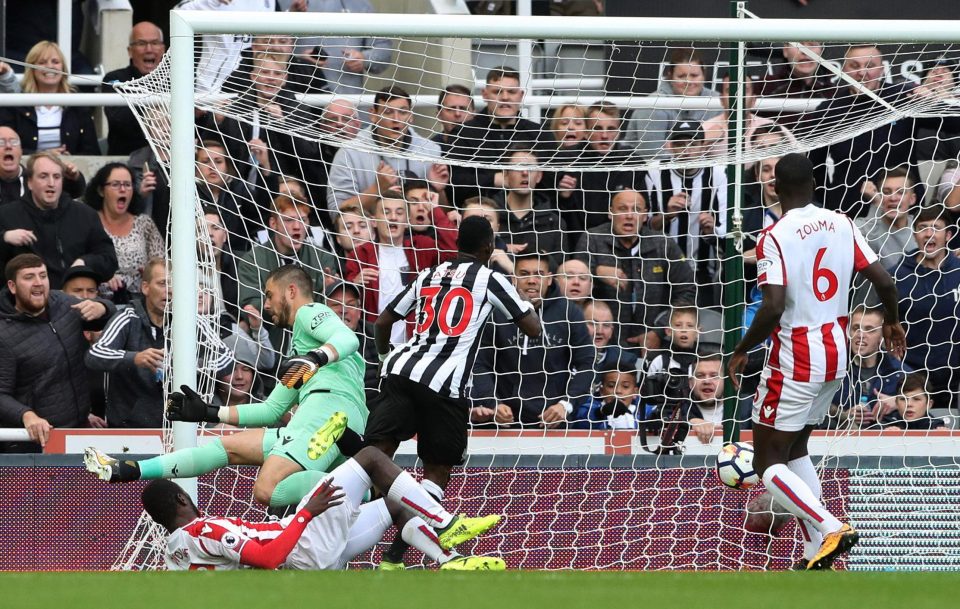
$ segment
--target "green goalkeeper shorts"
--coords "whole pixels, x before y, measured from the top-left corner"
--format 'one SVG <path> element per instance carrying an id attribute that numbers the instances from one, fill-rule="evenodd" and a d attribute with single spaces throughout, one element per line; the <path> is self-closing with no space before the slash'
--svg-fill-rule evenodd
<path id="1" fill-rule="evenodd" d="M 264 458 L 271 455 L 279 456 L 295 462 L 306 470 L 322 471 L 328 472 L 346 460 L 335 445 L 325 454 L 314 460 L 308 458 L 307 453 L 309 441 L 316 431 L 336 412 L 344 412 L 348 418 L 348 427 L 362 436 L 365 430 L 368 412 L 365 404 L 357 404 L 352 401 L 326 391 L 315 391 L 308 394 L 300 403 L 295 413 L 287 426 L 277 429 L 265 429 L 263 442 Z"/>

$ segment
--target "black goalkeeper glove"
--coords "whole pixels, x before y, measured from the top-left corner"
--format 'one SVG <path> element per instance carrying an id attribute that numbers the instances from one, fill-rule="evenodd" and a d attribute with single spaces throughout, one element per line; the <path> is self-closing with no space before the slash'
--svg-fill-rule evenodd
<path id="1" fill-rule="evenodd" d="M 320 368 L 329 362 L 329 357 L 325 351 L 318 349 L 289 359 L 280 366 L 279 372 L 281 384 L 290 389 L 298 389 L 309 380 L 316 372 Z"/>
<path id="2" fill-rule="evenodd" d="M 181 392 L 174 392 L 170 394 L 167 403 L 166 415 L 168 420 L 174 421 L 197 422 L 208 422 L 217 423 L 221 422 L 219 416 L 219 408 L 206 403 L 199 394 L 186 385 L 181 385 Z"/>

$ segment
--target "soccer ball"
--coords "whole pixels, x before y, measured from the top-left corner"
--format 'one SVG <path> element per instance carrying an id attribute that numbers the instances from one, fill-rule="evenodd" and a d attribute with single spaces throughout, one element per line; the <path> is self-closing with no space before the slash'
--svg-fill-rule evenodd
<path id="1" fill-rule="evenodd" d="M 717 477 L 722 484 L 735 489 L 748 489 L 754 486 L 759 482 L 759 478 L 754 470 L 753 463 L 754 451 L 751 444 L 743 442 L 725 444 L 717 456 L 716 469 Z"/>

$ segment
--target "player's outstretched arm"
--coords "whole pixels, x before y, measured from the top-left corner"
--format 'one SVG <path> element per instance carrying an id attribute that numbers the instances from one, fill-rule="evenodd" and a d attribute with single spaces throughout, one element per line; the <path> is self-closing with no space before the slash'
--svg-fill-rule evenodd
<path id="1" fill-rule="evenodd" d="M 767 284 L 762 286 L 762 303 L 745 335 L 735 349 L 728 365 L 728 374 L 735 388 L 739 389 L 741 374 L 746 365 L 748 352 L 768 338 L 773 332 L 779 323 L 785 308 L 786 298 L 786 289 L 783 285 Z"/>
<path id="2" fill-rule="evenodd" d="M 375 342 L 377 353 L 382 361 L 390 351 L 390 337 L 393 324 L 404 318 L 390 308 L 388 308 L 381 312 L 375 324 Z"/>
<path id="3" fill-rule="evenodd" d="M 879 261 L 875 261 L 860 272 L 871 282 L 884 307 L 884 322 L 883 333 L 887 350 L 898 359 L 903 359 L 906 347 L 905 332 L 899 321 L 899 295 L 893 279 L 887 270 L 883 268 Z"/>
<path id="4" fill-rule="evenodd" d="M 253 539 L 247 540 L 240 552 L 240 562 L 244 565 L 261 569 L 275 569 L 282 565 L 299 540 L 310 520 L 331 508 L 341 504 L 343 500 L 343 495 L 340 488 L 331 484 L 329 479 L 319 486 L 311 498 L 295 516 L 280 535 L 265 543 L 260 543 Z"/>

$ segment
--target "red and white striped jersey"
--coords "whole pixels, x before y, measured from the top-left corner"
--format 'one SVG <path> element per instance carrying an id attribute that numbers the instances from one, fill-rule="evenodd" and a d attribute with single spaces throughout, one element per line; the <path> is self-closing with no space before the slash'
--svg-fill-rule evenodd
<path id="1" fill-rule="evenodd" d="M 285 530 L 286 520 L 257 523 L 252 523 L 236 518 L 200 517 L 172 532 L 167 539 L 165 558 L 168 570 L 234 570 L 242 568 L 240 558 L 244 545 L 252 539 L 264 543 L 276 538 Z"/>
<path id="2" fill-rule="evenodd" d="M 762 231 L 757 247 L 758 285 L 783 285 L 786 290 L 785 308 L 779 326 L 771 337 L 773 343 L 767 364 L 772 369 L 780 371 L 787 378 L 801 382 L 824 382 L 844 377 L 847 368 L 848 354 L 846 329 L 849 311 L 849 289 L 854 273 L 862 270 L 878 259 L 861 233 L 845 215 L 809 204 L 802 208 L 791 210 L 772 226 Z"/>

